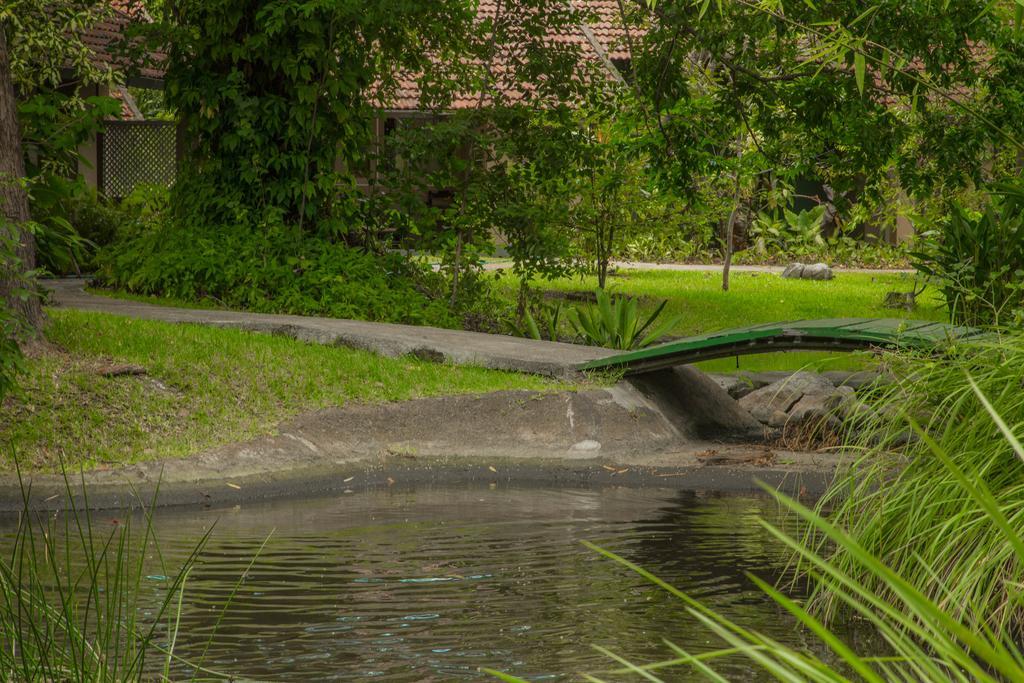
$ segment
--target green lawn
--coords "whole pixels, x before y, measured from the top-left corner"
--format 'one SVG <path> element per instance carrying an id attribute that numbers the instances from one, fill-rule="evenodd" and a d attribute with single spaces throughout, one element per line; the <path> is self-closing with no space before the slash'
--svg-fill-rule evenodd
<path id="1" fill-rule="evenodd" d="M 662 270 L 621 270 L 609 279 L 609 287 L 615 292 L 642 297 L 642 309 L 651 310 L 663 299 L 669 300 L 663 315 L 681 318 L 670 334 L 674 336 L 687 336 L 723 329 L 777 321 L 837 317 L 890 317 L 944 320 L 945 312 L 931 290 L 919 297 L 921 304 L 914 312 L 884 308 L 882 304 L 887 291 L 911 291 L 914 287 L 914 277 L 901 274 L 837 273 L 835 280 L 822 282 L 788 279 L 769 273 L 732 272 L 730 292 L 721 291 L 721 272 L 666 271 Z M 741 357 L 739 368 L 745 370 L 796 369 L 810 364 L 823 369 L 850 369 L 864 366 L 866 360 L 863 355 L 832 355 L 823 353 L 801 352 Z M 561 291 L 592 291 L 596 286 L 596 277 L 583 277 L 536 284 L 540 288 Z M 701 364 L 703 368 L 718 371 L 736 371 L 736 359 L 725 359 Z M 513 278 L 501 278 L 502 288 L 512 297 L 518 284 Z"/>
<path id="2" fill-rule="evenodd" d="M 733 272 L 730 292 L 722 292 L 720 271 L 623 270 L 609 278 L 609 286 L 616 292 L 641 297 L 642 309 L 651 310 L 663 299 L 669 299 L 664 315 L 681 318 L 670 334 L 677 337 L 768 322 L 833 317 L 888 317 L 945 320 L 945 312 L 934 289 L 921 295 L 919 308 L 912 312 L 884 308 L 882 304 L 888 291 L 911 291 L 916 287 L 913 275 L 838 272 L 834 280 L 822 282 L 786 279 L 771 273 Z M 819 369 L 859 369 L 871 364 L 868 354 L 834 354 L 809 352 L 767 354 L 722 360 L 701 363 L 698 367 L 715 372 L 792 370 L 808 367 Z M 596 287 L 596 277 L 582 277 L 535 283 L 536 287 L 548 290 L 590 292 Z M 512 311 L 519 281 L 506 272 L 496 279 L 499 295 L 506 299 L 506 308 Z M 96 290 L 92 292 L 164 305 L 197 307 L 195 303 Z M 562 333 L 567 337 L 572 330 L 566 325 Z"/>
<path id="3" fill-rule="evenodd" d="M 514 389 L 550 390 L 570 386 L 539 377 L 467 367 L 455 367 L 408 358 L 394 359 L 351 349 L 313 345 L 285 338 L 217 328 L 134 320 L 113 315 L 50 309 L 47 336 L 54 348 L 30 360 L 21 395 L 7 398 L 0 412 L 0 443 L 14 447 L 1 449 L 0 468 L 12 468 L 12 450 L 27 470 L 55 470 L 61 457 L 70 466 L 94 467 L 161 457 L 183 456 L 219 445 L 271 432 L 281 420 L 307 410 L 351 402 L 385 402 L 417 397 Z M 140 376 L 103 377 L 102 370 L 116 363 L 142 365 L 148 372 Z"/>

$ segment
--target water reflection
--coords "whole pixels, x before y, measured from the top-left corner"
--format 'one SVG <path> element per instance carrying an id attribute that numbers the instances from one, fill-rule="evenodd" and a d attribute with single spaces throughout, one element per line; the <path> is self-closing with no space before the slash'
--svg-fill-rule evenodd
<path id="1" fill-rule="evenodd" d="M 534 680 L 574 679 L 575 672 L 608 669 L 608 662 L 590 647 L 595 642 L 639 661 L 669 656 L 663 636 L 695 652 L 719 646 L 673 599 L 616 564 L 589 551 L 578 542 L 586 538 L 623 555 L 732 617 L 790 643 L 801 637 L 787 618 L 748 583 L 746 571 L 769 575 L 779 568 L 782 557 L 756 519 L 776 515 L 773 503 L 761 498 L 698 495 L 666 490 L 611 489 L 578 491 L 464 488 L 407 492 L 372 492 L 300 501 L 285 501 L 198 512 L 164 511 L 157 518 L 157 534 L 167 569 L 156 568 L 149 589 L 157 601 L 163 589 L 160 572 L 170 573 L 212 523 L 217 525 L 206 551 L 189 578 L 176 652 L 187 659 L 203 657 L 204 666 L 259 680 L 348 680 L 427 681 L 482 680 L 477 667 L 492 666 Z M 728 672 L 734 680 L 754 680 L 753 673 L 737 662 Z M 222 615 L 221 607 L 238 586 L 231 605 Z"/>

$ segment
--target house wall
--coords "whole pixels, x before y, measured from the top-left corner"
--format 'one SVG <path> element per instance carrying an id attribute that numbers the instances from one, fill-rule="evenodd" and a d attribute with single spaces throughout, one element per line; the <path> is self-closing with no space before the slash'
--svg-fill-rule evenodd
<path id="1" fill-rule="evenodd" d="M 100 154 L 101 142 L 100 137 L 103 133 L 98 133 L 90 138 L 87 142 L 79 146 L 78 150 L 79 154 L 78 172 L 89 187 L 100 190 L 100 167 L 101 161 Z M 109 91 L 106 86 L 99 85 L 83 88 L 80 93 L 83 97 L 108 95 Z"/>

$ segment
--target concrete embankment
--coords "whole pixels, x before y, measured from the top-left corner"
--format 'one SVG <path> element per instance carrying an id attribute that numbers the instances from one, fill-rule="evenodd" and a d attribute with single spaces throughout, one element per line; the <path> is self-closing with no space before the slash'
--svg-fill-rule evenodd
<path id="1" fill-rule="evenodd" d="M 78 505 L 85 505 L 84 482 L 90 507 L 105 508 L 149 504 L 159 486 L 158 505 L 222 505 L 281 496 L 305 496 L 389 486 L 407 487 L 474 482 L 501 485 L 598 486 L 652 486 L 711 491 L 754 491 L 759 480 L 792 493 L 819 494 L 827 486 L 840 459 L 835 455 L 782 452 L 757 443 L 764 431 L 717 383 L 694 369 L 682 368 L 652 374 L 605 389 L 558 393 L 512 392 L 424 399 L 384 405 L 358 405 L 312 412 L 283 423 L 276 434 L 219 448 L 187 458 L 143 463 L 71 476 L 69 485 L 58 475 L 33 475 L 29 500 L 33 508 L 65 508 L 73 497 Z M 0 510 L 22 509 L 20 484 L 13 475 L 0 476 Z"/>

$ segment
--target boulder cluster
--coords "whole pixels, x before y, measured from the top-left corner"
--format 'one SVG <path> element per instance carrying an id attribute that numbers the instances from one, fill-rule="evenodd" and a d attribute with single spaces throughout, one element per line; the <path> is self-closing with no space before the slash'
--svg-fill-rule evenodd
<path id="1" fill-rule="evenodd" d="M 851 373 L 836 372 L 818 373 L 802 371 L 794 373 L 761 373 L 716 378 L 739 405 L 770 430 L 780 430 L 793 425 L 826 425 L 838 430 L 842 420 L 853 414 L 869 417 L 873 410 L 857 398 L 857 390 L 878 380 L 878 374 L 869 372 Z"/>

